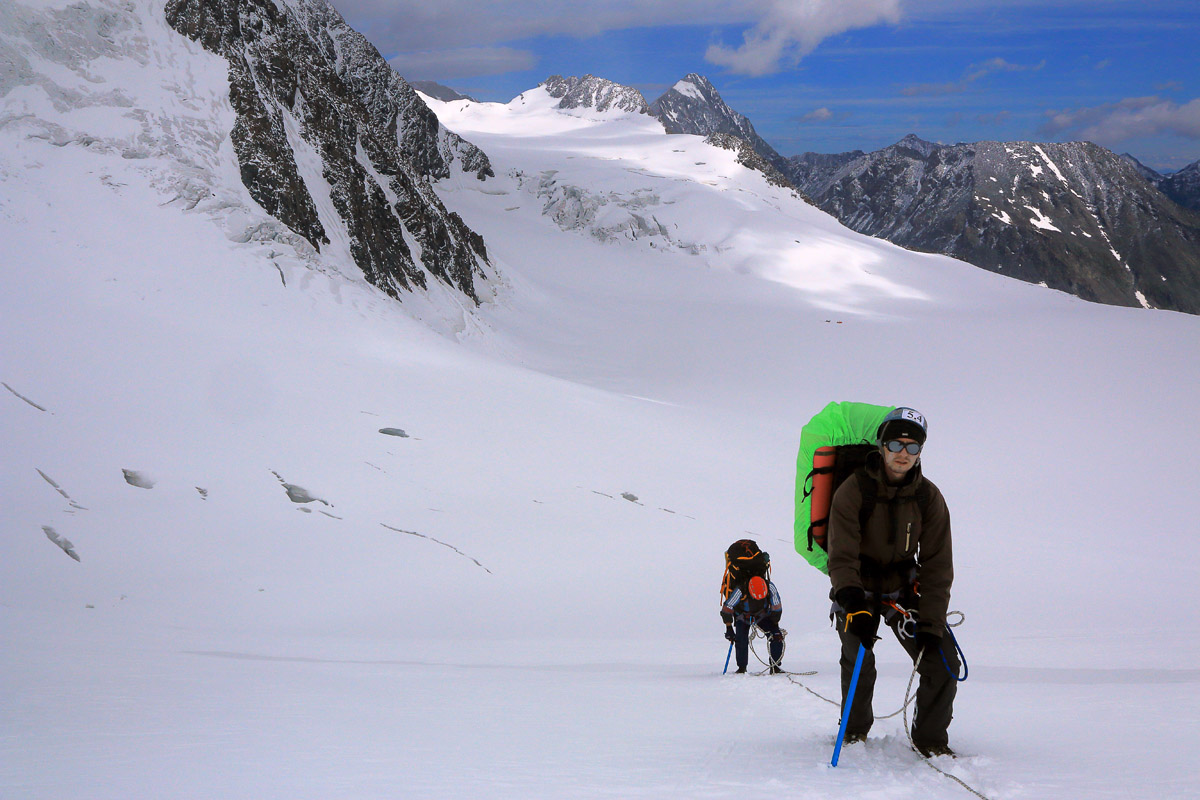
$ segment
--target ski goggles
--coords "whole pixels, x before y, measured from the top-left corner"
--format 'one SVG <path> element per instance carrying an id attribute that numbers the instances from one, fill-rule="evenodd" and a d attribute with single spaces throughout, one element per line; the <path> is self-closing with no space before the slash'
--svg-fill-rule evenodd
<path id="1" fill-rule="evenodd" d="M 915 442 L 904 443 L 897 440 L 890 440 L 885 443 L 885 447 L 889 452 L 898 453 L 905 451 L 911 455 L 918 455 L 922 449 L 922 445 Z"/>

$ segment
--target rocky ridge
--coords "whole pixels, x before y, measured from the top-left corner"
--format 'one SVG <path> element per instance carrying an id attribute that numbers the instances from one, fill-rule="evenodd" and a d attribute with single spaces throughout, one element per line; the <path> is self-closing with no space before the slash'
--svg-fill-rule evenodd
<path id="1" fill-rule="evenodd" d="M 561 98 L 557 108 L 566 109 L 588 108 L 601 112 L 613 110 L 635 113 L 649 113 L 649 107 L 643 95 L 636 89 L 588 74 L 582 77 L 564 77 L 560 75 L 552 75 L 542 84 L 551 97 Z"/>
<path id="2" fill-rule="evenodd" d="M 1197 161 L 1170 175 L 1162 176 L 1158 186 L 1166 195 L 1183 207 L 1200 211 L 1200 161 Z"/>
<path id="3" fill-rule="evenodd" d="M 1093 301 L 1200 313 L 1200 215 L 1171 202 L 1129 162 L 1097 145 L 1084 142 L 1057 144 L 983 142 L 941 146 L 910 135 L 897 144 L 872 153 L 817 157 L 811 154 L 791 159 L 790 177 L 821 207 L 855 230 L 917 250 L 947 254 L 992 271 L 1043 284 Z"/>
<path id="4" fill-rule="evenodd" d="M 445 102 L 455 102 L 463 100 L 478 102 L 475 98 L 458 92 L 451 88 L 434 81 L 420 80 L 407 80 L 408 84 L 415 90 L 435 99 Z"/>
<path id="5" fill-rule="evenodd" d="M 485 244 L 456 214 L 447 210 L 434 192 L 429 181 L 450 175 L 453 164 L 482 178 L 492 173 L 485 155 L 438 124 L 435 116 L 361 35 L 349 28 L 335 9 L 324 0 L 169 0 L 165 8 L 168 25 L 229 61 L 230 100 L 238 117 L 231 135 L 243 182 L 254 199 L 267 211 L 318 249 L 328 245 L 332 234 L 346 237 L 351 256 L 369 281 L 397 299 L 413 287 L 427 287 L 427 274 L 478 301 L 474 280 L 484 276 Z M 336 215 L 322 217 L 312 192 L 326 192 Z"/>
<path id="6" fill-rule="evenodd" d="M 737 160 L 739 164 L 753 170 L 761 172 L 770 184 L 795 191 L 790 181 L 766 159 L 756 151 L 748 141 L 735 135 L 726 133 L 715 133 L 706 137 L 705 143 L 737 153 Z"/>

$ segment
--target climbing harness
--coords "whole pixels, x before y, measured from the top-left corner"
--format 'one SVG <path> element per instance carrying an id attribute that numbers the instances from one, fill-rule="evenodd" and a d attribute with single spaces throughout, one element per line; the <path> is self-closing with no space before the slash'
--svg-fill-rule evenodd
<path id="1" fill-rule="evenodd" d="M 891 600 L 884 600 L 882 605 L 887 607 L 891 610 L 884 610 L 883 615 L 889 626 L 898 616 L 901 621 L 897 622 L 894 627 L 901 639 L 910 639 L 915 638 L 918 619 L 916 610 L 905 609 L 897 603 Z"/>

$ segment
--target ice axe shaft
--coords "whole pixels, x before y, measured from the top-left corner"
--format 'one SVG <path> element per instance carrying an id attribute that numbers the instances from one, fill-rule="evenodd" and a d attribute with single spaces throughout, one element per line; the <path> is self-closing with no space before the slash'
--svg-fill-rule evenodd
<path id="1" fill-rule="evenodd" d="M 733 642 L 731 641 L 729 646 L 729 650 L 727 654 L 727 657 L 723 671 L 723 675 L 727 673 L 728 666 L 732 652 L 733 646 Z"/>
<path id="2" fill-rule="evenodd" d="M 864 645 L 860 643 L 852 676 L 844 706 L 838 734 L 832 759 L 831 766 L 837 767 L 841 749 L 857 686 L 866 649 Z"/>

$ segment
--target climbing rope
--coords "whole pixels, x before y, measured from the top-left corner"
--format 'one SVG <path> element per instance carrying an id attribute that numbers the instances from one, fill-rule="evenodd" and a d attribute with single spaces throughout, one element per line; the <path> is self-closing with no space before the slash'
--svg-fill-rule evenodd
<path id="1" fill-rule="evenodd" d="M 764 665 L 765 669 L 754 674 L 760 675 L 768 673 L 771 666 L 769 659 L 769 645 L 770 635 L 755 624 L 751 626 L 748 638 L 750 650 L 758 661 Z M 754 643 L 759 637 L 768 641 L 768 660 L 764 661 L 755 648 Z M 786 637 L 787 631 L 781 628 L 780 632 L 783 646 L 778 663 L 782 663 L 783 656 L 786 652 Z M 782 674 L 789 676 L 789 681 L 792 675 L 808 676 L 817 674 L 816 671 L 797 673 L 780 669 Z"/>
<path id="2" fill-rule="evenodd" d="M 792 676 L 797 675 L 814 675 L 818 673 L 815 671 L 806 673 L 787 673 L 789 681 L 798 686 L 804 689 L 811 694 L 823 701 L 840 708 L 842 703 L 838 700 L 835 700 L 825 697 L 798 680 L 794 680 Z M 887 715 L 874 717 L 877 720 L 881 720 L 893 718 L 905 711 L 908 703 L 912 702 L 912 699 L 906 698 L 905 706 Z"/>
<path id="3" fill-rule="evenodd" d="M 912 690 L 913 683 L 918 672 L 918 666 L 924 654 L 924 648 L 921 648 L 914 663 L 905 692 L 904 701 L 900 709 L 886 716 L 876 717 L 875 720 L 891 718 L 903 713 L 903 721 L 906 737 L 914 753 L 919 751 L 912 739 L 907 711 L 908 707 L 916 698 Z M 963 677 L 958 677 L 954 672 L 949 673 L 954 679 L 961 682 L 967 679 L 967 666 L 962 650 L 950 629 L 962 625 L 966 617 L 961 611 L 952 611 L 947 614 L 946 628 L 959 655 L 964 668 Z M 923 758 L 923 762 L 935 771 L 950 779 L 981 800 L 991 800 L 987 796 L 972 787 L 958 777 L 947 772 L 933 763 L 931 759 Z M 796 674 L 814 675 L 815 673 L 787 673 L 788 680 L 804 689 L 811 694 L 824 701 L 840 708 L 842 702 L 829 699 L 794 678 Z M 943 652 L 942 659 L 947 671 L 950 671 Z M 950 618 L 956 616 L 958 621 L 951 623 Z"/>
<path id="4" fill-rule="evenodd" d="M 919 653 L 906 688 L 905 699 L 904 729 L 909 743 L 913 750 L 919 752 L 911 736 L 911 731 L 906 711 L 914 678 L 917 674 L 917 666 L 924 654 L 924 646 Z M 950 779 L 975 796 L 985 800 L 991 800 L 987 796 L 969 785 L 964 781 L 956 776 L 949 773 L 934 764 L 931 759 L 925 758 L 923 762 L 936 772 Z M 950 628 L 961 624 L 965 617 L 959 612 L 951 612 L 960 616 L 960 621 L 953 626 L 947 624 L 947 630 L 960 654 L 962 653 Z M 961 679 L 952 673 L 952 677 L 959 681 L 966 680 L 966 669 Z M 943 652 L 942 658 L 945 665 L 945 657 Z M 966 665 L 965 659 L 963 659 L 964 669 Z"/>

